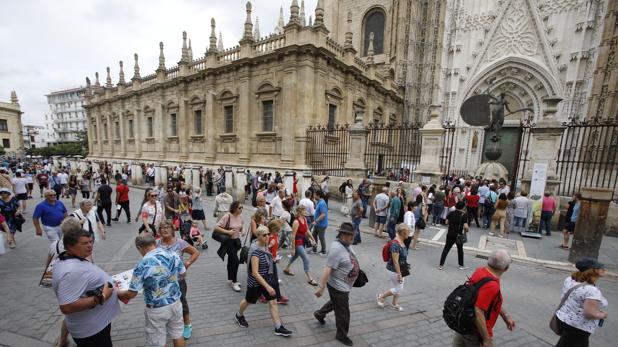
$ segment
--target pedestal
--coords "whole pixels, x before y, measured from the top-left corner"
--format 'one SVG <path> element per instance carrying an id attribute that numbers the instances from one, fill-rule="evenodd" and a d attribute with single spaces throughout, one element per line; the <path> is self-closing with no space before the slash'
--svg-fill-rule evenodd
<path id="1" fill-rule="evenodd" d="M 231 167 L 225 167 L 224 173 L 225 181 L 225 188 L 227 193 L 231 195 L 235 194 L 234 193 L 233 184 L 233 172 Z"/>
<path id="2" fill-rule="evenodd" d="M 245 170 L 242 168 L 237 168 L 235 174 L 235 182 L 234 194 L 231 195 L 233 195 L 235 200 L 242 202 L 240 203 L 244 202 L 245 198 L 245 191 L 246 179 Z M 226 177 L 226 186 L 227 184 L 227 175 Z"/>
<path id="3" fill-rule="evenodd" d="M 192 186 L 192 170 L 189 168 L 185 168 L 182 170 L 182 174 L 184 178 L 185 182 L 185 186 Z"/>
<path id="4" fill-rule="evenodd" d="M 361 122 L 356 122 L 348 131 L 350 140 L 349 147 L 349 151 L 347 155 L 345 166 L 345 176 L 351 178 L 362 179 L 367 177 L 367 168 L 363 159 L 366 153 L 366 149 L 367 137 L 369 132 Z"/>
<path id="5" fill-rule="evenodd" d="M 143 183 L 143 174 L 141 165 L 138 163 L 132 163 L 131 166 L 131 183 L 137 186 L 141 186 Z"/>
<path id="6" fill-rule="evenodd" d="M 299 199 L 303 199 L 305 196 L 305 192 L 310 188 L 311 184 L 311 176 L 312 178 L 311 172 L 307 171 L 304 171 L 300 180 L 299 189 Z"/>
<path id="7" fill-rule="evenodd" d="M 373 208 L 373 202 L 376 195 L 382 192 L 382 188 L 386 185 L 386 177 L 380 176 L 375 176 L 372 181 L 372 193 L 367 205 L 367 207 L 370 211 L 368 225 L 372 228 L 374 228 L 375 220 L 376 220 L 376 216 L 375 212 Z"/>
<path id="8" fill-rule="evenodd" d="M 197 188 L 200 188 L 201 190 L 200 179 L 200 168 L 198 167 L 192 167 L 191 170 L 192 175 L 191 185 L 194 192 L 195 192 Z"/>
<path id="9" fill-rule="evenodd" d="M 613 193 L 612 189 L 587 187 L 581 189 L 582 198 L 580 202 L 581 208 L 574 232 L 573 240 L 569 256 L 569 261 L 574 263 L 584 257 L 588 257 L 597 259 L 602 240 L 609 208 Z"/>
<path id="10" fill-rule="evenodd" d="M 420 181 L 427 185 L 434 184 L 441 185 L 442 171 L 440 167 L 440 156 L 442 148 L 443 137 L 445 132 L 439 118 L 439 106 L 432 105 L 430 121 L 425 124 L 423 128 L 419 130 L 421 137 L 422 147 L 421 156 L 419 164 L 414 172 L 417 181 Z M 423 182 L 423 177 L 426 177 Z"/>
<path id="11" fill-rule="evenodd" d="M 292 195 L 293 193 L 293 180 L 294 180 L 293 176 L 293 172 L 289 170 L 286 170 L 284 174 L 283 181 L 286 191 L 289 195 Z"/>

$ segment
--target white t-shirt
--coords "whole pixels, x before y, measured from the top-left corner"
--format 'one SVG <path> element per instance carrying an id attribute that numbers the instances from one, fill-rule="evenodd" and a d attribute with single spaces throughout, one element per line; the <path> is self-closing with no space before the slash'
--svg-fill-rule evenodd
<path id="1" fill-rule="evenodd" d="M 272 210 L 272 216 L 279 217 L 281 216 L 284 210 L 282 205 L 282 201 L 280 197 L 278 196 L 277 196 L 272 199 L 270 206 Z"/>
<path id="2" fill-rule="evenodd" d="M 57 177 L 60 184 L 67 184 L 68 182 L 68 175 L 69 174 L 61 172 L 63 173 L 58 173 Z"/>
<path id="3" fill-rule="evenodd" d="M 600 305 L 599 309 L 605 311 L 608 305 L 607 299 L 603 297 L 601 291 L 595 286 L 589 284 L 585 284 L 571 292 L 565 303 L 556 313 L 557 317 L 563 322 L 578 329 L 588 332 L 592 334 L 598 326 L 599 320 L 595 319 L 587 319 L 584 315 L 584 301 L 587 299 L 595 300 L 599 301 Z M 569 276 L 565 279 L 562 290 L 562 297 L 571 288 L 581 283 L 574 280 Z"/>
<path id="4" fill-rule="evenodd" d="M 513 216 L 520 218 L 527 218 L 529 205 L 530 202 L 528 198 L 523 196 L 519 196 L 513 200 L 514 209 L 513 214 Z"/>
<path id="5" fill-rule="evenodd" d="M 414 214 L 412 211 L 406 211 L 404 214 L 404 224 L 406 224 L 412 230 L 416 229 L 415 228 L 415 224 L 416 222 Z"/>
<path id="6" fill-rule="evenodd" d="M 321 188 L 323 192 L 323 193 L 328 194 L 329 192 L 329 190 L 328 181 L 323 181 L 321 184 Z"/>
<path id="7" fill-rule="evenodd" d="M 23 194 L 27 193 L 27 189 L 26 187 L 27 181 L 25 178 L 21 177 L 19 178 L 13 178 L 12 181 L 13 185 L 14 183 L 14 188 L 15 194 Z"/>
<path id="8" fill-rule="evenodd" d="M 479 198 L 479 202 L 480 204 L 484 204 L 485 198 L 487 194 L 489 191 L 489 187 L 485 185 L 478 187 Z"/>
<path id="9" fill-rule="evenodd" d="M 311 199 L 307 198 L 304 198 L 299 201 L 299 205 L 300 205 L 304 206 L 306 210 L 304 215 L 307 216 L 313 216 L 315 211 L 315 207 L 313 202 Z"/>
<path id="10" fill-rule="evenodd" d="M 376 195 L 375 200 L 376 212 L 376 216 L 386 216 L 388 211 L 386 208 L 388 206 L 389 200 L 389 196 L 384 193 L 379 193 L 381 194 Z"/>
<path id="11" fill-rule="evenodd" d="M 96 213 L 96 210 L 93 206 L 88 213 L 84 215 L 83 210 L 79 209 L 71 213 L 71 217 L 72 216 L 80 221 L 80 222 L 85 219 L 86 220 L 82 225 L 82 229 L 88 231 L 92 232 L 94 235 L 94 242 L 100 242 L 100 236 L 98 232 L 97 226 L 99 221 L 98 217 Z"/>
<path id="12" fill-rule="evenodd" d="M 284 220 L 285 222 L 282 227 L 284 231 L 288 232 L 291 231 L 292 231 L 292 229 L 290 225 L 291 218 L 291 214 L 287 211 L 284 210 L 282 214 L 280 215 L 280 219 Z"/>

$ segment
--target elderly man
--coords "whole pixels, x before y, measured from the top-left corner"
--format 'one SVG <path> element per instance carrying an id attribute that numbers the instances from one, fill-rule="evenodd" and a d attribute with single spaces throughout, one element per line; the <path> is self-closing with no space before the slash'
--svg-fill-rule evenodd
<path id="1" fill-rule="evenodd" d="M 502 317 L 508 329 L 512 331 L 515 327 L 515 322 L 502 306 L 503 302 L 500 290 L 500 278 L 508 269 L 511 262 L 511 258 L 508 252 L 502 248 L 491 253 L 488 260 L 487 266 L 483 267 L 477 268 L 469 280 L 472 285 L 486 278 L 490 280 L 483 285 L 479 287 L 475 308 L 476 324 L 478 332 L 473 334 L 463 335 L 455 333 L 452 345 L 454 347 L 469 347 L 474 346 L 493 347 L 493 328 L 497 320 L 498 316 Z"/>
<path id="2" fill-rule="evenodd" d="M 35 208 L 33 215 L 33 222 L 37 236 L 42 236 L 44 229 L 49 241 L 59 241 L 62 237 L 62 233 L 59 225 L 62 223 L 63 219 L 67 217 L 67 210 L 61 201 L 57 200 L 57 193 L 53 190 L 47 190 L 45 193 L 45 200 L 39 203 Z"/>
<path id="3" fill-rule="evenodd" d="M 383 231 L 385 224 L 386 226 L 388 209 L 390 204 L 389 191 L 389 187 L 383 187 L 381 193 L 376 195 L 373 202 L 373 208 L 376 216 L 375 225 L 374 236 L 379 237 L 383 237 Z"/>
<path id="4" fill-rule="evenodd" d="M 156 242 L 153 236 L 149 234 L 141 234 L 135 238 L 135 245 L 143 258 L 134 269 L 132 279 L 128 290 L 121 291 L 117 294 L 120 300 L 127 301 L 137 296 L 139 291 L 143 289 L 144 299 L 146 306 L 145 316 L 146 332 L 146 346 L 165 346 L 168 337 L 172 338 L 174 347 L 185 347 L 185 342 L 183 335 L 184 328 L 182 306 L 180 301 L 181 293 L 179 282 L 179 277 L 184 275 L 186 271 L 184 264 L 175 252 L 170 252 L 161 248 L 157 248 Z"/>
<path id="5" fill-rule="evenodd" d="M 314 312 L 314 316 L 322 326 L 325 324 L 325 316 L 332 311 L 334 311 L 337 331 L 336 334 L 336 339 L 348 346 L 352 346 L 354 342 L 347 336 L 349 329 L 350 321 L 349 298 L 349 294 L 360 270 L 358 261 L 355 253 L 350 246 L 353 241 L 355 231 L 353 225 L 349 223 L 342 223 L 339 229 L 337 238 L 330 246 L 324 271 L 319 283 L 319 287 L 315 294 L 317 297 L 321 297 L 325 288 L 328 288 L 330 300 L 321 308 Z"/>
<path id="6" fill-rule="evenodd" d="M 285 189 L 282 184 L 278 184 L 278 191 L 277 196 L 275 196 L 272 200 L 270 205 L 269 216 L 273 218 L 280 218 L 282 213 L 284 212 L 283 203 L 286 194 Z"/>
<path id="7" fill-rule="evenodd" d="M 99 219 L 95 209 L 93 207 L 93 201 L 89 199 L 84 199 L 79 203 L 80 209 L 77 210 L 71 213 L 70 216 L 77 219 L 81 224 L 83 229 L 91 233 L 93 237 L 95 242 L 106 239 L 105 229 L 103 225 Z"/>

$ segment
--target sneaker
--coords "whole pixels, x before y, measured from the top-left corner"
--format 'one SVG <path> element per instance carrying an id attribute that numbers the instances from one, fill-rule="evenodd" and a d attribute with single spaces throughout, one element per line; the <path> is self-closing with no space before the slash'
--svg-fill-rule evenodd
<path id="1" fill-rule="evenodd" d="M 288 330 L 282 325 L 278 328 L 275 328 L 274 333 L 274 334 L 278 336 L 289 337 L 292 335 L 292 332 Z"/>
<path id="2" fill-rule="evenodd" d="M 119 221 L 118 218 L 113 218 L 112 221 L 118 222 Z"/>
<path id="3" fill-rule="evenodd" d="M 290 299 L 285 296 L 281 295 L 281 297 L 277 299 L 277 303 L 279 304 L 283 304 L 284 305 L 288 303 Z"/>
<path id="4" fill-rule="evenodd" d="M 325 318 L 317 313 L 319 312 L 317 311 L 315 311 L 313 315 L 314 315 L 315 319 L 321 324 L 319 325 L 325 325 Z"/>
<path id="5" fill-rule="evenodd" d="M 465 266 L 459 266 L 459 270 L 466 270 L 470 267 Z"/>
<path id="6" fill-rule="evenodd" d="M 9 248 L 12 249 L 16 248 L 16 241 L 14 240 L 10 240 L 8 243 Z"/>
<path id="7" fill-rule="evenodd" d="M 353 346 L 353 341 L 348 337 L 347 336 L 343 337 L 336 336 L 336 339 L 342 343 L 343 344 L 347 346 Z"/>
<path id="8" fill-rule="evenodd" d="M 438 268 L 439 270 L 443 270 L 443 266 L 439 265 Z"/>
<path id="9" fill-rule="evenodd" d="M 389 305 L 388 308 L 396 311 L 403 311 L 403 307 L 402 307 L 398 305 Z"/>
<path id="10" fill-rule="evenodd" d="M 208 245 L 205 241 L 201 246 L 202 249 L 207 249 L 208 247 Z"/>
<path id="11" fill-rule="evenodd" d="M 495 235 L 493 232 L 489 232 L 488 235 L 491 236 L 495 236 Z"/>
<path id="12" fill-rule="evenodd" d="M 244 316 L 238 316 L 237 312 L 235 315 L 235 320 L 240 327 L 244 328 L 248 328 L 249 326 L 249 325 Z"/>
<path id="13" fill-rule="evenodd" d="M 232 284 L 232 287 L 234 291 L 239 292 L 241 291 L 240 283 L 236 282 Z"/>
<path id="14" fill-rule="evenodd" d="M 184 339 L 189 339 L 191 337 L 192 333 L 192 325 L 190 324 L 188 325 L 184 325 L 183 335 Z"/>
<path id="15" fill-rule="evenodd" d="M 320 252 L 320 257 L 327 257 L 327 253 L 325 252 Z"/>
<path id="16" fill-rule="evenodd" d="M 377 294 L 376 301 L 377 299 L 377 304 L 380 308 L 384 308 L 385 304 L 384 300 L 381 294 Z"/>

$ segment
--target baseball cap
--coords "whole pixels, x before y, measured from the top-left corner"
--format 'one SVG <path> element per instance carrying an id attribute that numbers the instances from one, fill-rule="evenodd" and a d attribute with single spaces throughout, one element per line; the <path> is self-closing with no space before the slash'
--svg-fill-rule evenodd
<path id="1" fill-rule="evenodd" d="M 576 268 L 580 271 L 585 271 L 589 269 L 604 269 L 605 265 L 592 258 L 583 258 L 576 262 Z"/>

